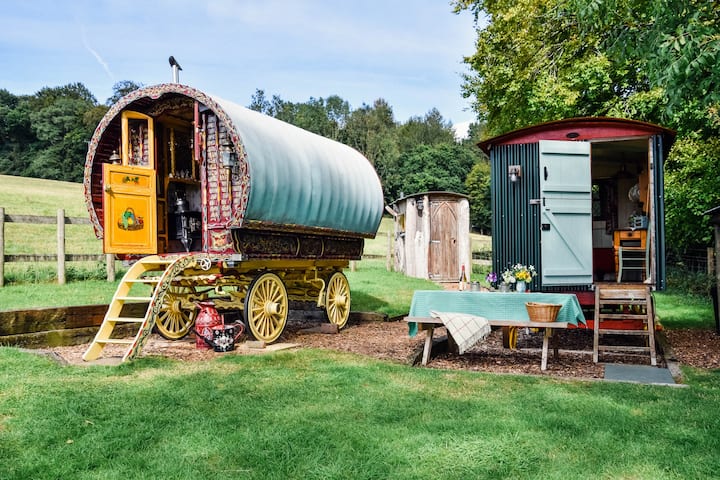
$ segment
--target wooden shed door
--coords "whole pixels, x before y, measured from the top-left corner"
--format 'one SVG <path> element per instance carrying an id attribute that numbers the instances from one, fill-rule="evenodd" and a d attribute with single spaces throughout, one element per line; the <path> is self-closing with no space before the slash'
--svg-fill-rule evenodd
<path id="1" fill-rule="evenodd" d="M 539 141 L 540 190 L 541 200 L 541 233 L 542 285 L 573 285 L 592 284 L 592 223 L 590 142 Z"/>
<path id="2" fill-rule="evenodd" d="M 445 201 L 430 201 L 430 238 L 428 268 L 430 278 L 434 280 L 457 280 L 459 276 L 457 243 L 458 227 L 458 220 L 457 203 Z"/>

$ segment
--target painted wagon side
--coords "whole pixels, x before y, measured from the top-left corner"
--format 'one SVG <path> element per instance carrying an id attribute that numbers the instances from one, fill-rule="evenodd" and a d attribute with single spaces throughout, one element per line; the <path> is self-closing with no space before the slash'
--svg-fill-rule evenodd
<path id="1" fill-rule="evenodd" d="M 142 256 L 123 279 L 94 345 L 86 354 L 87 360 L 98 356 L 105 343 L 112 343 L 111 332 L 115 324 L 134 321 L 122 315 L 123 305 L 135 301 L 148 303 L 147 312 L 126 356 L 135 356 L 154 323 L 167 338 L 180 338 L 191 331 L 198 301 L 212 299 L 219 309 L 243 311 L 251 331 L 259 339 L 269 342 L 276 340 L 284 329 L 288 300 L 315 301 L 327 310 L 330 321 L 344 327 L 350 307 L 349 287 L 341 269 L 362 255 L 364 239 L 375 235 L 383 210 L 382 189 L 377 175 L 368 159 L 352 148 L 195 89 L 174 83 L 142 88 L 127 95 L 112 106 L 97 127 L 89 145 L 85 168 L 85 198 L 97 237 L 102 238 L 105 252 L 130 257 Z M 152 293 L 139 296 L 130 291 L 139 284 L 149 285 Z"/>
<path id="2" fill-rule="evenodd" d="M 535 265 L 540 273 L 531 286 L 538 291 L 575 291 L 583 303 L 593 303 L 592 288 L 599 282 L 646 282 L 661 290 L 665 288 L 665 259 L 663 163 L 674 140 L 674 132 L 656 125 L 632 120 L 611 118 L 576 118 L 551 122 L 525 128 L 483 141 L 478 145 L 490 156 L 493 247 L 493 265 L 497 272 L 516 262 Z M 632 248 L 641 250 L 635 271 L 625 272 L 617 258 L 623 244 L 632 244 Z"/>

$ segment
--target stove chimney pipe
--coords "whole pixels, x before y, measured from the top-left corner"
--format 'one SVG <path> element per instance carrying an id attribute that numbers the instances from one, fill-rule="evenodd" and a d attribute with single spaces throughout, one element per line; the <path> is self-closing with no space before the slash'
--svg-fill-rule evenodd
<path id="1" fill-rule="evenodd" d="M 182 70 L 181 66 L 179 65 L 173 56 L 169 56 L 169 64 L 171 65 L 172 69 L 173 79 L 173 83 L 179 83 L 179 71 Z"/>

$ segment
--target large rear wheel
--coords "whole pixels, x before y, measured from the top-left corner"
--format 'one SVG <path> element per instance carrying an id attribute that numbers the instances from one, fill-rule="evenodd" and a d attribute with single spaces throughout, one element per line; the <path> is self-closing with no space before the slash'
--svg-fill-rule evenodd
<path id="1" fill-rule="evenodd" d="M 276 274 L 267 272 L 258 276 L 250 284 L 244 305 L 244 313 L 249 328 L 255 338 L 268 343 L 274 342 L 282 333 L 286 325 L 288 312 L 288 295 L 282 280 Z"/>
<path id="2" fill-rule="evenodd" d="M 346 276 L 341 272 L 336 272 L 330 278 L 326 287 L 325 305 L 327 316 L 330 322 L 338 326 L 338 328 L 343 328 L 346 324 L 348 320 L 350 312 L 350 288 Z"/>

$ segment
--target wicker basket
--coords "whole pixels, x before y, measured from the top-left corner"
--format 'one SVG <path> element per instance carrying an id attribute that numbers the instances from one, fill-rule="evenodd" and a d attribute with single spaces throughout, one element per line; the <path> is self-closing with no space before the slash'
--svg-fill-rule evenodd
<path id="1" fill-rule="evenodd" d="M 533 302 L 526 302 L 526 307 L 530 321 L 537 322 L 554 322 L 562 305 L 558 304 L 553 304 Z"/>

